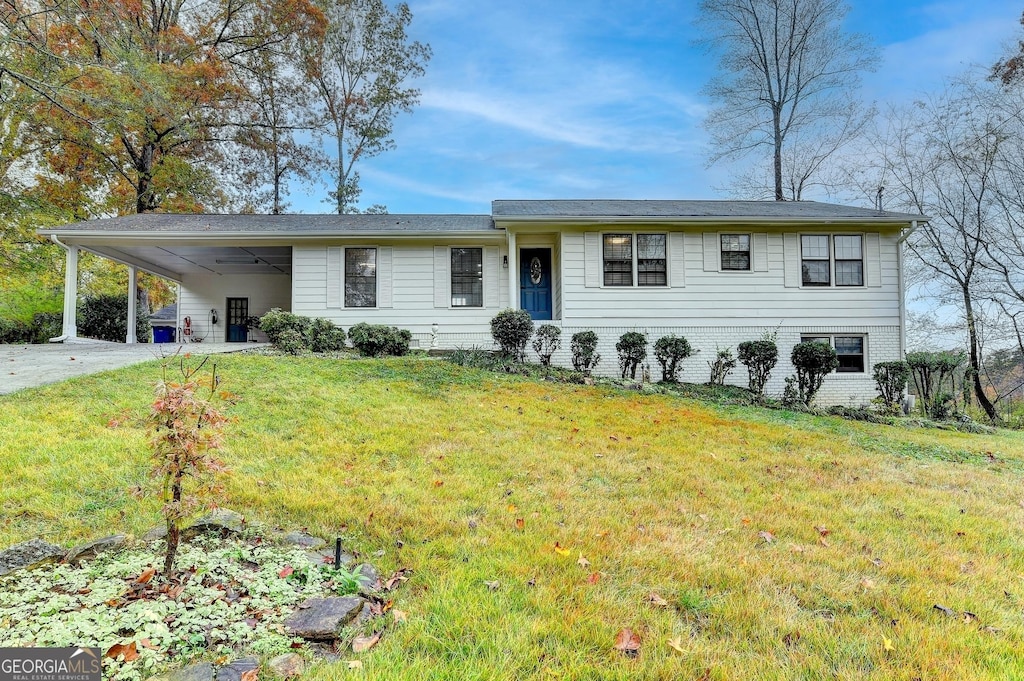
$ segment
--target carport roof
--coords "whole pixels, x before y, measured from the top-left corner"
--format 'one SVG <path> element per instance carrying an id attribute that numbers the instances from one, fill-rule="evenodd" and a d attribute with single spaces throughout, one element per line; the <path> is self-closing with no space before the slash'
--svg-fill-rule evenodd
<path id="1" fill-rule="evenodd" d="M 296 214 L 282 215 L 146 213 L 80 222 L 39 230 L 39 234 L 63 236 L 104 236 L 122 234 L 165 236 L 188 236 L 203 237 L 247 234 L 269 236 L 315 236 L 376 235 L 445 234 L 458 233 L 493 232 L 495 227 L 491 217 L 486 215 L 401 215 L 379 214 Z"/>

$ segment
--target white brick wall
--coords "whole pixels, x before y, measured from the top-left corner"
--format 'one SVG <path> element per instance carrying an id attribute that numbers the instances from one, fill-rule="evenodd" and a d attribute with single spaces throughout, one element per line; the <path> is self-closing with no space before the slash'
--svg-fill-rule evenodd
<path id="1" fill-rule="evenodd" d="M 712 327 L 607 327 L 601 328 L 564 326 L 562 330 L 562 348 L 551 358 L 554 364 L 571 369 L 572 361 L 570 347 L 572 334 L 591 329 L 598 334 L 601 359 L 595 374 L 605 376 L 618 376 L 618 357 L 615 345 L 621 335 L 628 331 L 638 331 L 646 334 L 648 339 L 648 359 L 652 380 L 660 380 L 661 371 L 653 353 L 653 344 L 663 335 L 674 334 L 685 337 L 697 352 L 683 363 L 679 378 L 685 382 L 702 383 L 709 381 L 710 371 L 707 362 L 714 359 L 718 349 L 732 349 L 734 356 L 739 342 L 760 339 L 764 333 L 775 333 L 780 359 L 772 372 L 766 390 L 770 396 L 782 396 L 785 377 L 795 373 L 789 358 L 793 346 L 799 342 L 801 335 L 863 335 L 865 339 L 865 373 L 834 373 L 827 376 L 815 401 L 817 406 L 842 405 L 859 406 L 868 404 L 877 394 L 871 370 L 875 363 L 901 359 L 899 345 L 900 334 L 897 326 L 856 327 L 850 326 Z M 439 348 L 472 347 L 492 348 L 490 334 L 445 334 L 443 327 L 439 329 Z M 748 378 L 746 368 L 739 363 L 726 380 L 728 384 L 746 387 Z M 420 348 L 430 347 L 430 337 L 421 338 Z M 536 362 L 536 355 L 528 347 L 528 359 Z M 544 322 L 560 326 L 559 322 Z"/>

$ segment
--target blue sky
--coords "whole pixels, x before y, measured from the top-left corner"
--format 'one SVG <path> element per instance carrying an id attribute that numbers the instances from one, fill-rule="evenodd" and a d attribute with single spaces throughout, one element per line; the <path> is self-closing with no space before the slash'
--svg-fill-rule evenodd
<path id="1" fill-rule="evenodd" d="M 725 166 L 705 168 L 706 135 L 700 125 L 710 104 L 700 91 L 715 69 L 714 59 L 696 47 L 696 2 L 659 2 L 652 0 L 408 0 L 414 16 L 412 36 L 431 45 L 434 55 L 425 77 L 416 82 L 423 94 L 414 114 L 399 117 L 395 130 L 397 149 L 361 163 L 363 206 L 381 202 L 393 213 L 489 213 L 491 199 L 573 198 L 724 199 L 729 175 Z M 846 28 L 864 33 L 881 49 L 882 62 L 877 72 L 864 75 L 862 95 L 880 106 L 902 102 L 942 87 L 943 80 L 975 64 L 991 64 L 1021 35 L 1019 20 L 1024 3 L 1001 0 L 930 2 L 867 0 L 852 3 Z M 326 190 L 293 188 L 291 210 L 323 213 Z"/>

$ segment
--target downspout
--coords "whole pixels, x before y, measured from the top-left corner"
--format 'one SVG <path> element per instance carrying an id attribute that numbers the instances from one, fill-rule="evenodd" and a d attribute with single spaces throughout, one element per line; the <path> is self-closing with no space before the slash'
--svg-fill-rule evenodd
<path id="1" fill-rule="evenodd" d="M 51 241 L 65 250 L 66 256 L 66 264 L 64 294 L 64 308 L 62 322 L 62 335 L 48 339 L 52 343 L 61 343 L 77 338 L 77 322 L 76 318 L 77 304 L 78 248 L 66 245 L 59 240 L 56 234 L 50 234 Z"/>
<path id="2" fill-rule="evenodd" d="M 906 353 L 906 313 L 904 264 L 903 245 L 906 240 L 919 227 L 918 220 L 911 221 L 910 229 L 902 232 L 897 242 L 898 286 L 900 303 L 899 312 L 900 329 L 899 348 L 900 359 L 905 359 Z"/>

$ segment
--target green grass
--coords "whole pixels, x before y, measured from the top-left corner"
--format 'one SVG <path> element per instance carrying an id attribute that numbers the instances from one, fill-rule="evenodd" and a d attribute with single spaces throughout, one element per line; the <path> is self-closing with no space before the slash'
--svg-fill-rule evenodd
<path id="1" fill-rule="evenodd" d="M 224 459 L 231 469 L 221 503 L 270 523 L 346 539 L 387 571 L 406 566 L 415 570 L 395 604 L 410 615 L 363 659 L 362 672 L 337 664 L 316 668 L 309 678 L 440 679 L 697 679 L 822 679 L 1024 679 L 1024 439 L 1017 433 L 972 434 L 881 425 L 741 406 L 715 406 L 673 397 L 533 381 L 418 359 L 380 361 L 230 356 L 218 358 L 219 372 L 241 400 L 232 408 Z M 63 544 L 117 530 L 140 534 L 159 521 L 155 503 L 133 499 L 126 490 L 146 481 L 146 435 L 141 425 L 159 368 L 153 363 L 0 398 L 0 546 L 38 535 Z M 626 626 L 640 634 L 643 644 L 635 660 L 612 650 L 617 632 Z M 946 617 L 934 605 L 975 613 L 977 621 Z M 669 602 L 666 608 L 649 603 L 652 591 Z"/>

